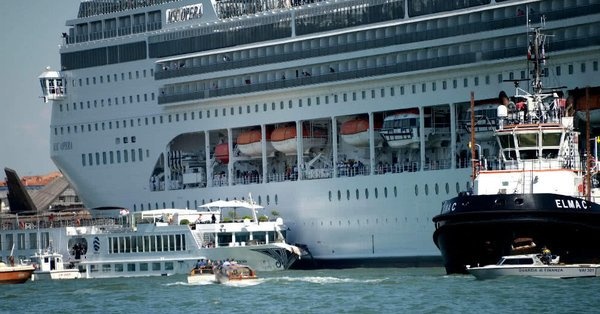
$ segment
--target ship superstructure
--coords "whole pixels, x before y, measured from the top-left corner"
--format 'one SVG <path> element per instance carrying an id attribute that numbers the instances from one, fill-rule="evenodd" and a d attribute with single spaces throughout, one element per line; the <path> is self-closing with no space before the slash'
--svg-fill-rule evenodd
<path id="1" fill-rule="evenodd" d="M 509 88 L 502 81 L 529 78 L 522 55 L 529 43 L 523 34 L 527 19 L 546 18 L 554 57 L 551 67 L 542 69 L 555 86 L 564 85 L 570 89 L 599 85 L 600 1 L 528 0 L 427 1 L 423 0 L 326 1 L 154 0 L 95 0 L 81 2 L 78 18 L 68 21 L 60 50 L 62 70 L 44 72 L 40 77 L 45 98 L 52 101 L 51 158 L 70 181 L 87 207 L 102 210 L 125 207 L 134 212 L 160 208 L 193 208 L 218 199 L 242 199 L 250 191 L 258 203 L 275 209 L 288 219 L 290 241 L 306 244 L 314 257 L 320 261 L 401 263 L 435 259 L 440 255 L 429 239 L 434 227 L 429 223 L 443 200 L 471 186 L 468 110 L 468 93 L 474 89 L 482 107 L 495 103 L 499 90 Z"/>

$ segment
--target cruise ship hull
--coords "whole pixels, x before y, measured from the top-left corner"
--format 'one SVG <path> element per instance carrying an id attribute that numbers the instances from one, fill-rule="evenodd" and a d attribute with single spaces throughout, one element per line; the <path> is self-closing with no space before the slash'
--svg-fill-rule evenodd
<path id="1" fill-rule="evenodd" d="M 430 221 L 443 201 L 470 187 L 469 156 L 464 121 L 470 92 L 475 91 L 477 99 L 495 99 L 500 91 L 514 87 L 503 80 L 525 79 L 528 74 L 523 70 L 528 39 L 524 36 L 526 7 L 531 6 L 532 20 L 549 13 L 548 25 L 557 33 L 553 40 L 561 49 L 552 55 L 553 65 L 559 66 L 557 84 L 572 88 L 598 84 L 597 0 L 575 4 L 567 0 L 427 2 L 407 0 L 339 1 L 262 1 L 262 6 L 239 6 L 240 1 L 168 0 L 135 2 L 132 9 L 125 0 L 107 5 L 104 0 L 83 1 L 77 18 L 67 22 L 69 30 L 60 49 L 62 71 L 41 77 L 45 99 L 52 100 L 51 158 L 70 182 L 86 206 L 93 209 L 126 208 L 133 212 L 164 208 L 194 208 L 214 200 L 252 198 L 267 209 L 259 214 L 273 216 L 273 210 L 286 219 L 289 242 L 306 245 L 317 264 L 333 267 L 344 265 L 394 265 L 439 259 L 440 253 L 430 239 L 433 228 Z M 404 110 L 416 111 L 414 121 L 397 127 L 411 131 L 411 145 L 397 145 L 381 137 L 377 122 Z M 241 134 L 261 130 L 260 139 L 269 140 L 269 133 L 284 128 L 304 136 L 282 137 L 283 143 L 262 143 L 246 156 L 235 141 Z M 344 142 L 342 123 L 359 117 L 369 123 L 359 141 Z M 228 156 L 216 156 L 216 146 L 226 148 Z M 566 7 L 574 18 L 564 17 Z"/>
<path id="2" fill-rule="evenodd" d="M 466 265 L 474 266 L 495 264 L 502 256 L 510 255 L 519 250 L 518 239 L 530 239 L 529 249 L 539 254 L 544 246 L 551 248 L 553 254 L 561 255 L 561 263 L 597 263 L 600 255 L 600 246 L 596 240 L 600 230 L 600 205 L 583 201 L 577 198 L 553 194 L 513 194 L 511 195 L 465 195 L 451 199 L 444 203 L 445 212 L 433 218 L 436 228 L 432 238 L 441 251 L 447 273 L 467 273 Z"/>

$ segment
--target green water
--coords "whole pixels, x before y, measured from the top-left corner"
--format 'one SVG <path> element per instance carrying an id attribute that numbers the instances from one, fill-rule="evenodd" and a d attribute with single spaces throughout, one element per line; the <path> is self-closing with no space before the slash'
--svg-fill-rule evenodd
<path id="1" fill-rule="evenodd" d="M 236 313 L 530 313 L 600 313 L 600 278 L 563 279 L 509 278 L 485 281 L 479 281 L 468 275 L 446 276 L 442 268 L 382 269 L 362 269 L 294 271 L 259 273 L 261 280 L 251 285 L 222 285 L 218 284 L 188 285 L 185 276 L 105 279 L 64 281 L 31 282 L 21 285 L 0 285 L 1 293 L 0 312 L 5 313 Z"/>

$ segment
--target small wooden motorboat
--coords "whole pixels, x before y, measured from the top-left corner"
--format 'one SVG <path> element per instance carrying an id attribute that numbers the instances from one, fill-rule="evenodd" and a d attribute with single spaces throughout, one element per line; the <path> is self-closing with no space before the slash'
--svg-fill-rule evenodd
<path id="1" fill-rule="evenodd" d="M 254 281 L 258 278 L 255 271 L 247 265 L 226 262 L 220 267 L 215 270 L 215 278 L 218 283 L 224 283 L 236 281 Z"/>
<path id="2" fill-rule="evenodd" d="M 188 285 L 189 284 L 196 284 L 213 282 L 215 279 L 214 268 L 211 266 L 203 266 L 201 267 L 192 269 L 187 278 Z"/>
<path id="3" fill-rule="evenodd" d="M 35 269 L 34 265 L 14 265 L 14 259 L 11 255 L 9 258 L 9 264 L 3 263 L 5 262 L 0 262 L 0 284 L 12 284 L 23 283 L 30 279 Z"/>

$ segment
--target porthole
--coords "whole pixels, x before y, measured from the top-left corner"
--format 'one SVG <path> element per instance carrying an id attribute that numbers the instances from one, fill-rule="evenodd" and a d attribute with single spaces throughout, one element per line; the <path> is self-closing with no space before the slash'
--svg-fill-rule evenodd
<path id="1" fill-rule="evenodd" d="M 398 187 L 394 186 L 394 197 L 397 197 L 397 188 Z"/>
<path id="2" fill-rule="evenodd" d="M 437 182 L 434 187 L 435 191 L 435 194 L 438 195 L 439 193 L 439 187 Z"/>
<path id="3" fill-rule="evenodd" d="M 427 196 L 429 192 L 428 186 L 426 183 L 424 188 L 425 190 L 425 195 Z"/>
<path id="4" fill-rule="evenodd" d="M 374 194 L 376 199 L 378 198 L 378 190 L 376 187 L 374 190 Z"/>
<path id="5" fill-rule="evenodd" d="M 348 192 L 346 194 L 347 200 L 350 200 L 350 191 L 349 190 L 345 191 Z"/>
<path id="6" fill-rule="evenodd" d="M 356 197 L 357 201 L 359 198 L 359 191 L 357 188 L 355 192 Z"/>
<path id="7" fill-rule="evenodd" d="M 341 199 L 341 191 L 339 190 L 337 192 L 337 196 L 339 202 Z"/>
<path id="8" fill-rule="evenodd" d="M 331 203 L 332 199 L 332 193 L 333 192 L 329 191 L 329 200 Z"/>
<path id="9" fill-rule="evenodd" d="M 270 197 L 268 194 L 266 197 L 267 205 L 271 204 L 270 203 Z M 330 198 L 331 200 L 331 195 Z"/>
<path id="10" fill-rule="evenodd" d="M 388 196 L 388 190 L 386 186 L 384 189 L 384 197 L 387 198 Z"/>
<path id="11" fill-rule="evenodd" d="M 419 192 L 418 187 L 418 185 L 415 185 L 415 196 L 418 196 Z"/>
<path id="12" fill-rule="evenodd" d="M 369 192 L 367 188 L 365 188 L 365 199 L 368 199 L 369 197 Z"/>
<path id="13" fill-rule="evenodd" d="M 456 186 L 456 193 L 458 194 L 460 191 L 459 183 L 457 181 Z"/>
<path id="14" fill-rule="evenodd" d="M 276 205 L 278 204 L 278 196 L 276 193 L 275 198 L 274 200 Z"/>
<path id="15" fill-rule="evenodd" d="M 446 182 L 445 187 L 446 194 L 449 194 L 449 188 L 450 190 L 449 185 L 449 183 L 447 183 Z"/>
<path id="16" fill-rule="evenodd" d="M 262 205 L 262 200 L 260 194 L 258 197 L 258 205 Z"/>

